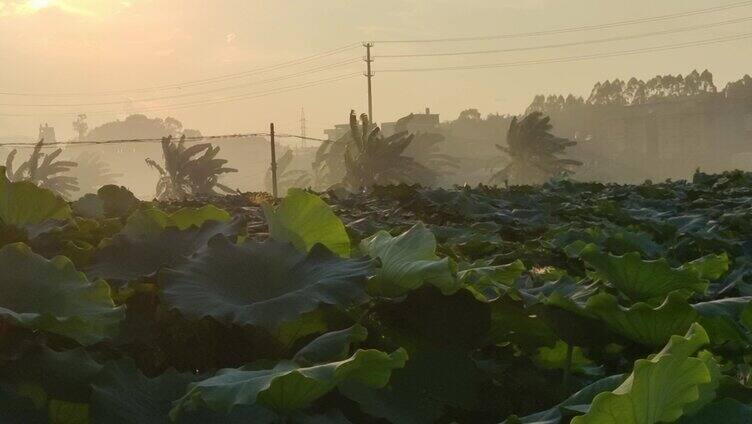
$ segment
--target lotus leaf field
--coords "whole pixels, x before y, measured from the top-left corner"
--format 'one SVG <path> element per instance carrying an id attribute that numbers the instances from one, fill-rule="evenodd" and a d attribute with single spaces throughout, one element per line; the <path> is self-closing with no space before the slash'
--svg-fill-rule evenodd
<path id="1" fill-rule="evenodd" d="M 304 423 L 462 423 L 551 424 L 752 423 L 752 175 L 736 171 L 717 175 L 696 174 L 694 180 L 630 186 L 561 181 L 535 187 L 430 189 L 407 185 L 376 187 L 367 193 L 289 191 L 287 197 L 276 201 L 262 194 L 237 194 L 170 203 L 138 201 L 125 187 L 107 186 L 70 204 L 33 184 L 0 179 L 0 423 Z"/>

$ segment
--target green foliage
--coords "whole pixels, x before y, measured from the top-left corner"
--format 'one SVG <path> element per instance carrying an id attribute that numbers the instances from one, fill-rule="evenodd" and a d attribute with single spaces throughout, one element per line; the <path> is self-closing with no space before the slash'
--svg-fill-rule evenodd
<path id="1" fill-rule="evenodd" d="M 587 414 L 572 419 L 572 424 L 581 424 L 596 423 L 600 424 L 623 423 L 650 424 L 660 422 L 672 422 L 682 416 L 686 408 L 700 399 L 701 386 L 711 384 L 711 374 L 705 362 L 694 355 L 701 347 L 709 342 L 708 336 L 700 325 L 694 324 L 685 337 L 673 336 L 663 350 L 650 359 L 641 359 L 636 362 L 632 374 L 615 390 L 598 394 L 593 400 Z"/>
<path id="2" fill-rule="evenodd" d="M 115 335 L 123 311 L 115 307 L 108 284 L 102 280 L 90 283 L 82 273 L 77 272 L 70 260 L 64 257 L 59 257 L 49 260 L 33 253 L 28 246 L 19 243 L 5 246 L 0 251 L 0 269 L 11 270 L 0 275 L 0 315 L 27 328 L 46 331 L 71 338 L 82 344 L 92 344 Z"/>
<path id="3" fill-rule="evenodd" d="M 417 288 L 426 283 L 433 285 L 441 289 L 444 293 L 449 294 L 459 289 L 459 283 L 456 276 L 455 266 L 449 258 L 439 258 L 436 254 L 436 243 L 433 233 L 419 223 L 397 237 L 393 237 L 385 231 L 381 231 L 370 238 L 362 241 L 359 247 L 363 253 L 380 260 L 381 264 L 376 274 L 369 282 L 369 290 L 373 293 L 389 296 L 399 296 Z"/>
<path id="4" fill-rule="evenodd" d="M 199 208 L 184 207 L 170 214 L 154 208 L 137 210 L 129 216 L 121 232 L 124 235 L 136 238 L 146 236 L 163 232 L 166 228 L 173 227 L 181 230 L 185 230 L 194 227 L 201 227 L 206 221 L 226 222 L 231 220 L 230 214 L 212 205 L 206 205 Z"/>
<path id="5" fill-rule="evenodd" d="M 29 182 L 12 182 L 5 177 L 4 168 L 0 168 L 0 205 L 0 220 L 3 224 L 21 227 L 31 224 L 38 224 L 48 219 L 67 219 L 71 214 L 71 210 L 65 201 L 48 190 L 40 188 Z"/>
<path id="6" fill-rule="evenodd" d="M 590 297 L 587 302 L 587 309 L 605 322 L 610 329 L 632 341 L 651 347 L 659 347 L 665 344 L 673 334 L 684 334 L 697 319 L 697 313 L 688 303 L 682 295 L 677 292 L 672 292 L 660 306 L 654 307 L 645 303 L 637 303 L 627 308 L 620 306 L 616 297 L 603 293 Z"/>
<path id="7" fill-rule="evenodd" d="M 272 331 L 277 330 L 283 324 L 294 322 L 303 327 L 302 320 L 311 319 L 307 314 L 325 305 L 343 309 L 363 303 L 368 299 L 364 291 L 363 282 L 370 267 L 368 261 L 354 261 L 340 259 L 322 245 L 318 244 L 307 254 L 298 251 L 289 244 L 270 241 L 259 243 L 248 241 L 240 245 L 232 243 L 220 236 L 209 241 L 208 247 L 183 265 L 163 272 L 160 280 L 166 304 L 186 315 L 199 319 L 209 315 L 220 322 L 259 326 Z"/>
<path id="8" fill-rule="evenodd" d="M 317 196 L 299 189 L 290 189 L 288 194 L 279 206 L 275 208 L 269 205 L 264 205 L 264 214 L 268 223 L 271 236 L 274 240 L 282 242 L 289 242 L 299 249 L 305 251 L 311 250 L 315 244 L 319 243 L 341 256 L 346 257 L 350 256 L 350 240 L 343 224 L 326 203 Z"/>
<path id="9" fill-rule="evenodd" d="M 672 268 L 665 259 L 650 261 L 641 260 L 639 253 L 631 253 L 621 256 L 616 256 L 600 252 L 594 245 L 588 245 L 579 254 L 586 262 L 596 270 L 598 277 L 609 283 L 632 300 L 637 301 L 643 301 L 660 298 L 675 290 L 680 290 L 686 292 L 704 292 L 708 284 L 694 268 Z"/>
<path id="10" fill-rule="evenodd" d="M 277 364 L 274 368 L 261 370 L 245 369 L 229 369 L 221 370 L 213 377 L 190 385 L 188 393 L 177 402 L 171 413 L 172 418 L 177 418 L 182 410 L 201 406 L 216 410 L 230 412 L 235 406 L 257 404 L 282 413 L 290 412 L 307 407 L 314 401 L 333 389 L 340 383 L 350 380 L 356 381 L 370 387 L 383 387 L 388 383 L 392 370 L 403 367 L 407 359 L 407 353 L 401 349 L 389 354 L 375 350 L 359 350 L 349 358 L 344 360 L 303 367 L 292 361 L 284 361 Z"/>
<path id="11" fill-rule="evenodd" d="M 180 201 L 141 203 L 124 187 L 108 186 L 68 206 L 50 192 L 25 182 L 0 184 L 0 418 L 0 422 L 153 423 L 178 423 L 495 423 L 558 423 L 749 422 L 749 354 L 752 343 L 752 260 L 747 240 L 752 239 L 747 192 L 752 176 L 739 172 L 716 176 L 697 175 L 697 181 L 630 186 L 554 182 L 538 187 L 430 189 L 407 185 L 376 187 L 369 193 L 330 192 L 322 198 L 295 188 L 278 206 L 266 206 L 267 231 L 257 200 L 243 196 L 209 197 Z"/>

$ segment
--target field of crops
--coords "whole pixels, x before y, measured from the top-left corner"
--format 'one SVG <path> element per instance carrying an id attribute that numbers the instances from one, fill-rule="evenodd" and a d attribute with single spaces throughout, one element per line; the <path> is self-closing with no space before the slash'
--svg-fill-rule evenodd
<path id="1" fill-rule="evenodd" d="M 311 193 L 293 188 L 285 199 L 271 205 L 263 194 L 232 195 L 175 203 L 140 202 L 124 188 L 108 186 L 71 204 L 29 183 L 0 180 L 0 423 L 463 423 L 611 424 L 672 422 L 683 423 L 752 423 L 749 346 L 752 341 L 752 174 L 736 172 L 719 175 L 696 174 L 694 181 L 628 186 L 563 182 L 536 187 L 431 189 L 406 186 L 375 187 L 369 194 Z"/>

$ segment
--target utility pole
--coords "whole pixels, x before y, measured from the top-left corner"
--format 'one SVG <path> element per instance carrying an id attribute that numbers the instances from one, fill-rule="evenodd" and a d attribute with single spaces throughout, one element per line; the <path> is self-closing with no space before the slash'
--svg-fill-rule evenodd
<path id="1" fill-rule="evenodd" d="M 371 57 L 371 47 L 373 47 L 373 42 L 368 42 L 363 44 L 366 49 L 366 56 L 365 61 L 367 65 L 367 70 L 366 74 L 363 74 L 367 77 L 368 97 L 368 112 L 369 120 L 372 124 L 374 122 L 373 117 L 373 110 L 372 87 L 372 78 L 374 75 L 371 69 L 371 63 L 374 61 Z"/>
<path id="2" fill-rule="evenodd" d="M 277 170 L 276 155 L 275 138 L 275 134 L 274 123 L 270 123 L 270 128 L 271 150 L 271 162 L 272 184 L 273 197 L 275 200 L 278 196 L 277 183 Z"/>
<path id="3" fill-rule="evenodd" d="M 306 121 L 304 108 L 302 106 L 301 111 L 301 118 L 300 122 L 301 126 L 301 148 L 305 148 L 306 146 Z"/>

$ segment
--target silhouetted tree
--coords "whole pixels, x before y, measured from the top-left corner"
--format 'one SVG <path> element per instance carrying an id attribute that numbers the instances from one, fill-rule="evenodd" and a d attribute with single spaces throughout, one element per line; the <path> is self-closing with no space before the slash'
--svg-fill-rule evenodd
<path id="1" fill-rule="evenodd" d="M 78 133 L 78 141 L 83 141 L 87 135 L 88 129 L 88 125 L 86 121 L 87 117 L 85 114 L 79 114 L 76 119 L 73 123 L 73 127 L 74 131 Z"/>
<path id="2" fill-rule="evenodd" d="M 173 118 L 169 117 L 165 119 L 157 118 L 150 118 L 141 114 L 136 114 L 126 117 L 123 121 L 119 120 L 107 123 L 93 129 L 87 134 L 86 140 L 93 140 L 129 139 L 138 138 L 158 138 L 170 136 L 177 137 L 184 135 L 188 137 L 200 137 L 201 133 L 196 130 L 184 129 L 181 122 Z"/>
<path id="3" fill-rule="evenodd" d="M 215 194 L 215 187 L 226 192 L 233 192 L 235 191 L 217 181 L 222 173 L 237 172 L 237 169 L 225 167 L 227 160 L 215 158 L 221 149 L 208 143 L 186 147 L 184 135 L 178 142 L 173 141 L 172 136 L 162 138 L 163 160 L 162 166 L 150 158 L 146 159 L 147 164 L 157 170 L 160 175 L 156 188 L 156 199 L 183 199 L 193 195 L 208 194 Z"/>
<path id="4" fill-rule="evenodd" d="M 350 142 L 345 146 L 344 159 L 346 174 L 343 181 L 344 186 L 354 189 L 369 188 L 376 185 L 384 185 L 402 183 L 417 183 L 431 186 L 436 180 L 436 175 L 433 171 L 417 162 L 414 158 L 404 155 L 404 152 L 413 140 L 413 135 L 405 132 L 398 133 L 386 138 L 381 135 L 378 127 L 372 126 L 366 114 L 361 114 L 361 125 L 359 125 L 354 111 L 350 113 Z"/>
<path id="5" fill-rule="evenodd" d="M 108 164 L 101 157 L 98 153 L 83 151 L 73 160 L 79 165 L 69 173 L 77 179 L 79 188 L 78 191 L 83 194 L 92 193 L 96 193 L 99 188 L 106 185 L 116 184 L 117 180 L 123 174 L 112 173 Z"/>
<path id="6" fill-rule="evenodd" d="M 558 156 L 563 154 L 566 148 L 577 144 L 577 142 L 554 136 L 551 132 L 552 127 L 549 117 L 545 117 L 539 112 L 534 112 L 519 120 L 515 117 L 511 123 L 507 135 L 507 146 L 496 146 L 509 157 L 510 163 L 490 179 L 495 183 L 508 182 L 514 184 L 535 184 L 545 182 L 555 177 L 566 176 L 573 172 L 571 167 L 580 166 L 581 162 L 571 159 L 563 159 Z"/>
<path id="7" fill-rule="evenodd" d="M 14 160 L 17 153 L 16 149 L 12 150 L 6 158 L 5 170 L 7 178 L 11 181 L 29 181 L 40 187 L 48 189 L 64 197 L 69 197 L 71 192 L 78 191 L 77 180 L 74 176 L 63 175 L 78 164 L 73 161 L 61 161 L 57 160 L 58 156 L 62 153 L 62 149 L 59 148 L 50 153 L 43 153 L 44 140 L 40 140 L 36 145 L 27 160 L 14 170 Z"/>

